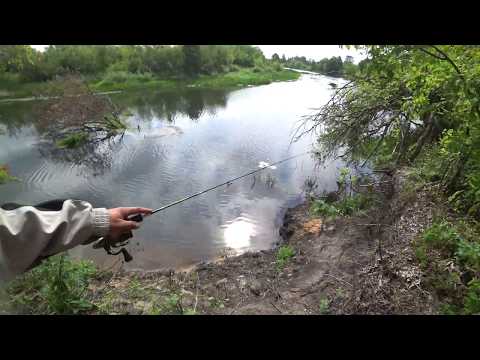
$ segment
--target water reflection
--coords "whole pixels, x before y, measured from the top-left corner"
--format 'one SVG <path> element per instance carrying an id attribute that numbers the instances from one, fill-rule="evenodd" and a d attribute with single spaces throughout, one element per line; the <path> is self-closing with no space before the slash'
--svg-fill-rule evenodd
<path id="1" fill-rule="evenodd" d="M 240 250 L 245 249 L 251 246 L 251 240 L 256 234 L 255 225 L 243 217 L 240 217 L 221 227 L 224 228 L 224 238 L 226 247 L 236 250 Z"/>
<path id="2" fill-rule="evenodd" d="M 173 123 L 178 116 L 188 116 L 189 119 L 195 121 L 204 115 L 215 116 L 218 110 L 226 107 L 228 99 L 228 92 L 223 90 L 181 89 L 183 90 L 157 91 L 144 91 L 136 93 L 124 93 L 112 96 L 113 99 L 120 102 L 125 106 L 136 109 L 137 116 L 143 120 L 164 119 L 168 122 Z"/>

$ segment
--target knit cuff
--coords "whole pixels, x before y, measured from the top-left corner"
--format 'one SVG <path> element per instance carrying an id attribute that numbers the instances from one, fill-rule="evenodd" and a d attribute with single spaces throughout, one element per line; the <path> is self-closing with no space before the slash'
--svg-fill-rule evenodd
<path id="1" fill-rule="evenodd" d="M 103 237 L 107 235 L 109 231 L 110 227 L 110 216 L 107 209 L 105 208 L 94 208 L 93 211 L 93 225 L 94 235 L 99 237 Z"/>

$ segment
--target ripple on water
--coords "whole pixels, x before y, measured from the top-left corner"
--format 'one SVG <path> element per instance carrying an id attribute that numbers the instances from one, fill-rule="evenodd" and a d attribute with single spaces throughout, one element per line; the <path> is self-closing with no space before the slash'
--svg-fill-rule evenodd
<path id="1" fill-rule="evenodd" d="M 24 181 L 26 188 L 35 187 L 52 178 L 53 174 L 49 172 L 48 162 L 43 161 L 40 164 L 37 168 L 33 169 L 28 176 L 25 176 Z"/>

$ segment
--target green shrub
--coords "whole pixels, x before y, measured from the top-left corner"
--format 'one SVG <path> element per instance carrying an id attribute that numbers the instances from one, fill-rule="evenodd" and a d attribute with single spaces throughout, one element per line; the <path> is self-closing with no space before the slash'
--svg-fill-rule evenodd
<path id="1" fill-rule="evenodd" d="M 310 207 L 310 213 L 315 216 L 335 217 L 338 216 L 350 216 L 356 214 L 362 213 L 370 204 L 370 197 L 366 195 L 362 194 L 356 194 L 354 195 L 345 197 L 345 198 L 334 203 L 330 204 L 323 200 L 315 200 Z"/>
<path id="2" fill-rule="evenodd" d="M 465 304 L 464 309 L 466 314 L 476 314 L 480 313 L 480 280 L 476 279 L 477 280 L 473 280 L 469 283 L 468 290 L 465 300 Z"/>
<path id="3" fill-rule="evenodd" d="M 86 296 L 88 281 L 96 275 L 96 270 L 92 262 L 88 261 L 75 261 L 71 260 L 65 255 L 58 255 L 45 260 L 42 264 L 26 273 L 19 278 L 11 282 L 7 288 L 7 293 L 9 297 L 9 301 L 13 308 L 22 313 L 45 314 L 76 314 L 91 309 L 93 306 Z"/>
<path id="4" fill-rule="evenodd" d="M 435 223 L 423 233 L 423 240 L 425 241 L 426 245 L 436 249 L 454 251 L 458 243 L 461 239 L 455 228 L 445 221 L 439 223 Z"/>
<path id="5" fill-rule="evenodd" d="M 441 314 L 446 315 L 457 315 L 462 313 L 463 311 L 463 309 L 462 308 L 458 306 L 453 304 L 449 304 L 445 303 L 446 304 L 441 304 L 439 309 Z"/>
<path id="6" fill-rule="evenodd" d="M 363 194 L 354 194 L 356 195 L 346 197 L 342 200 L 338 201 L 335 205 L 340 213 L 344 216 L 354 215 L 359 213 L 366 209 L 370 203 L 369 197 Z"/>
<path id="7" fill-rule="evenodd" d="M 282 269 L 295 254 L 295 251 L 293 247 L 288 245 L 286 245 L 280 247 L 277 252 L 276 259 L 277 269 Z"/>
<path id="8" fill-rule="evenodd" d="M 480 243 L 476 242 L 470 242 L 462 239 L 458 242 L 457 249 L 455 255 L 460 263 L 473 269 L 476 271 L 480 271 Z"/>
<path id="9" fill-rule="evenodd" d="M 321 298 L 319 302 L 319 312 L 320 314 L 325 315 L 329 313 L 329 309 L 330 301 L 326 298 Z"/>
<path id="10" fill-rule="evenodd" d="M 340 215 L 339 211 L 335 206 L 328 203 L 323 200 L 315 200 L 310 207 L 310 213 L 315 216 L 321 216 L 334 217 Z"/>

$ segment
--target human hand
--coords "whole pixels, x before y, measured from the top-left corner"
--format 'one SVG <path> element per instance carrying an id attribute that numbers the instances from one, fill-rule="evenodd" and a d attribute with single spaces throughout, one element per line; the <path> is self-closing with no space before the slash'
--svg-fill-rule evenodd
<path id="1" fill-rule="evenodd" d="M 152 210 L 147 208 L 133 207 L 121 207 L 119 208 L 113 208 L 108 210 L 110 217 L 110 228 L 109 232 L 108 237 L 115 241 L 119 239 L 121 235 L 130 232 L 131 230 L 138 229 L 140 225 L 137 222 L 133 221 L 126 220 L 127 216 L 135 214 L 141 214 L 146 215 L 151 214 Z"/>

